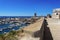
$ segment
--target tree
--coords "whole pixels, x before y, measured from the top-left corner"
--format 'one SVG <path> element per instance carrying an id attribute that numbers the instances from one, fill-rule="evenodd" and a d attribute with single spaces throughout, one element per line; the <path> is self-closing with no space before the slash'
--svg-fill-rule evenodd
<path id="1" fill-rule="evenodd" d="M 49 14 L 47 14 L 47 17 L 51 18 L 51 15 Z"/>

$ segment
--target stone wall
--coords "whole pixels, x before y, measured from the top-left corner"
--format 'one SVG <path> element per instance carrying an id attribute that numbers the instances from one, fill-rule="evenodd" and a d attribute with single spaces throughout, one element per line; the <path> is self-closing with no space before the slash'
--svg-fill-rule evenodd
<path id="1" fill-rule="evenodd" d="M 34 33 L 34 37 L 37 37 L 38 38 L 39 36 L 40 40 L 43 40 L 44 34 L 44 29 L 45 23 L 45 19 L 44 19 L 42 24 L 40 30 L 39 30 Z"/>

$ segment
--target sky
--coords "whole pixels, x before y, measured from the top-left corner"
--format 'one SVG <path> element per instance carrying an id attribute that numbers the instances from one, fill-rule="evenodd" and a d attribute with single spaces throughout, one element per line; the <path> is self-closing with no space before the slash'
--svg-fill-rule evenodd
<path id="1" fill-rule="evenodd" d="M 53 9 L 58 8 L 60 8 L 60 0 L 0 0 L 0 16 L 33 16 L 35 12 L 36 12 L 38 16 L 46 16 L 47 14 L 51 14 L 52 16 L 52 13 Z"/>

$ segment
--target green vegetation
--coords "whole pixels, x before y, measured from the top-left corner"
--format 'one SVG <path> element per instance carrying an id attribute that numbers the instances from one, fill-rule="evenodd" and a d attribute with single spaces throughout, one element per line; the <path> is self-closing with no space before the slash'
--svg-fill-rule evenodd
<path id="1" fill-rule="evenodd" d="M 0 34 L 0 40 L 5 40 L 5 35 L 4 34 Z"/>
<path id="2" fill-rule="evenodd" d="M 6 36 L 5 40 L 18 40 L 17 37 L 16 37 L 12 35 L 8 35 L 10 36 Z"/>
<path id="3" fill-rule="evenodd" d="M 0 34 L 0 40 L 17 40 L 19 39 L 15 36 L 19 36 L 20 33 L 22 33 L 22 30 L 14 31 L 13 30 L 8 33 L 4 34 Z"/>
<path id="4" fill-rule="evenodd" d="M 8 35 L 11 36 L 11 35 L 15 36 L 17 34 L 16 31 L 10 31 Z"/>

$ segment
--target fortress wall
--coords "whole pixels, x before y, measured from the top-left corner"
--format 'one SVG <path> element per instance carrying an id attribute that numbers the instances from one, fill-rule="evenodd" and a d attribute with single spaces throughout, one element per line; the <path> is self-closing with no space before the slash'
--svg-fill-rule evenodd
<path id="1" fill-rule="evenodd" d="M 31 36 L 35 38 L 39 38 L 39 40 L 43 40 L 44 30 L 44 18 L 40 18 L 36 23 L 32 24 L 31 24 L 28 26 L 22 29 L 25 30 L 23 31 L 30 33 Z"/>

